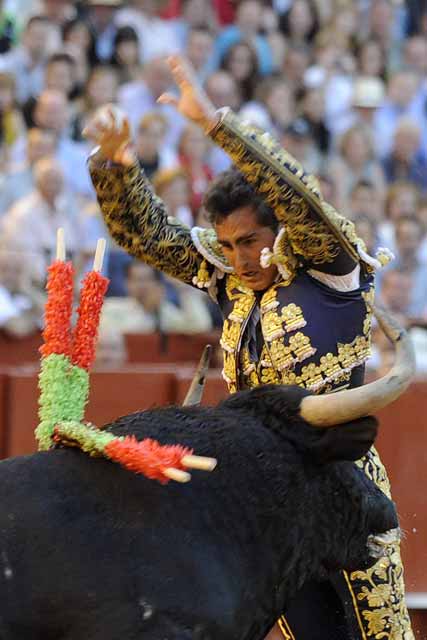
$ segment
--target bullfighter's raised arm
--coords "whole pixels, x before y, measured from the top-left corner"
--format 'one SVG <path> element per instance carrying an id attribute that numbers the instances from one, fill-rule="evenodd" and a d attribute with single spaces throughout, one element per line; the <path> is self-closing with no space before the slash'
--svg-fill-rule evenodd
<path id="1" fill-rule="evenodd" d="M 264 199 L 274 212 L 283 229 L 282 247 L 288 247 L 285 258 L 288 267 L 294 261 L 298 265 L 337 275 L 349 274 L 360 261 L 359 250 L 364 255 L 364 245 L 356 233 L 353 223 L 335 211 L 333 207 L 323 200 L 316 177 L 306 172 L 300 163 L 290 154 L 269 134 L 245 122 L 228 108 L 216 111 L 199 84 L 187 62 L 179 56 L 173 56 L 168 59 L 172 73 L 181 93 L 179 99 L 166 93 L 159 98 L 159 102 L 173 104 L 184 116 L 203 127 L 205 131 L 230 157 L 249 183 Z"/>
<path id="2" fill-rule="evenodd" d="M 149 264 L 186 283 L 191 284 L 199 271 L 203 258 L 197 251 L 192 239 L 190 229 L 174 218 L 168 215 L 164 203 L 154 192 L 131 147 L 128 122 L 116 107 L 109 106 L 102 108 L 85 132 L 85 136 L 97 142 L 99 147 L 89 157 L 89 169 L 105 222 L 111 235 L 117 243 L 131 255 Z"/>

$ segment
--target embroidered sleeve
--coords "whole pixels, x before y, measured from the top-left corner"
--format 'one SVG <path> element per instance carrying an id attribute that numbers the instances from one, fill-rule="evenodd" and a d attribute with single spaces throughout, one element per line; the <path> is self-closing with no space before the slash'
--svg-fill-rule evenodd
<path id="1" fill-rule="evenodd" d="M 89 159 L 89 169 L 105 222 L 111 235 L 117 244 L 133 256 L 186 283 L 192 284 L 204 262 L 191 237 L 190 229 L 175 219 L 167 215 L 164 203 L 154 193 L 142 170 L 136 165 L 129 168 L 100 161 L 93 157 Z"/>
<path id="2" fill-rule="evenodd" d="M 210 133 L 213 140 L 226 151 L 238 168 L 272 208 L 280 222 L 284 225 L 288 241 L 296 258 L 310 265 L 316 265 L 318 269 L 341 274 L 352 270 L 359 259 L 357 247 L 360 241 L 356 234 L 354 224 L 336 212 L 334 208 L 322 199 L 317 180 L 314 176 L 305 172 L 302 166 L 267 133 L 263 133 L 242 121 L 229 109 L 223 115 L 219 123 Z M 326 263 L 330 263 L 330 268 L 320 267 Z"/>

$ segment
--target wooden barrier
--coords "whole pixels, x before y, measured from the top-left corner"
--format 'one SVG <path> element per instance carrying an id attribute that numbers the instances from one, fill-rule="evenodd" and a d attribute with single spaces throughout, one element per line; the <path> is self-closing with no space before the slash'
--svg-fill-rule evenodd
<path id="1" fill-rule="evenodd" d="M 427 384 L 419 382 L 412 385 L 410 389 L 396 402 L 382 410 L 379 415 L 381 426 L 377 446 L 390 478 L 393 496 L 397 506 L 405 536 L 402 545 L 402 553 L 406 570 L 405 580 L 408 592 L 427 592 L 427 416 Z"/>
<path id="2" fill-rule="evenodd" d="M 206 344 L 217 345 L 219 340 L 219 332 L 198 334 L 169 334 L 161 336 L 155 333 L 151 334 L 126 334 L 125 339 L 129 363 L 160 363 L 197 362 Z M 29 363 L 38 363 L 40 356 L 38 349 L 42 342 L 41 333 L 39 332 L 23 338 L 15 339 L 0 330 L 0 360 L 1 366 L 20 366 Z"/>
<path id="3" fill-rule="evenodd" d="M 6 436 L 8 428 L 7 417 L 7 394 L 8 376 L 5 372 L 0 372 L 0 459 L 6 456 Z"/>
<path id="4" fill-rule="evenodd" d="M 168 404 L 174 401 L 176 384 L 173 369 L 155 366 L 142 369 L 138 367 L 130 367 L 120 371 L 99 371 L 91 374 L 90 398 L 86 414 L 87 419 L 97 425 L 102 425 L 122 415 L 146 408 Z M 8 393 L 8 425 L 6 443 L 6 455 L 11 456 L 31 453 L 36 450 L 36 443 L 34 439 L 34 430 L 37 424 L 37 403 L 38 399 L 37 370 L 18 369 L 11 372 Z"/>
<path id="5" fill-rule="evenodd" d="M 28 363 L 34 363 L 39 361 L 40 355 L 38 350 L 42 343 L 41 331 L 29 336 L 21 338 L 14 338 L 0 330 L 0 362 L 2 367 L 11 366 L 19 366 Z"/>
<path id="6" fill-rule="evenodd" d="M 125 340 L 129 363 L 171 363 L 169 362 L 180 363 L 187 362 L 192 363 L 198 361 L 206 344 L 217 345 L 219 341 L 219 335 L 216 331 L 212 333 L 190 334 L 169 334 L 160 336 L 159 334 L 125 334 Z"/>

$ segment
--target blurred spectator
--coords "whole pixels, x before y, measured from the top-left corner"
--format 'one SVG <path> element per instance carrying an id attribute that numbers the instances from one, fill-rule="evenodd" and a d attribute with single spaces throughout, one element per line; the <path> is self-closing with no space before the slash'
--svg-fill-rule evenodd
<path id="1" fill-rule="evenodd" d="M 108 62 L 111 58 L 113 54 L 113 44 L 117 28 L 114 22 L 115 14 L 122 4 L 122 0 L 87 0 L 87 20 L 93 35 L 95 43 L 95 60 L 92 62 Z"/>
<path id="2" fill-rule="evenodd" d="M 9 51 L 16 43 L 18 30 L 15 17 L 12 13 L 5 9 L 4 4 L 5 4 L 4 0 L 0 0 L 0 54 L 3 54 Z"/>
<path id="3" fill-rule="evenodd" d="M 293 44 L 288 46 L 284 56 L 282 67 L 282 71 L 296 98 L 297 98 L 304 87 L 304 81 L 306 73 L 311 61 L 311 57 L 310 50 L 305 45 L 299 44 Z"/>
<path id="4" fill-rule="evenodd" d="M 160 114 L 153 111 L 146 114 L 141 120 L 138 129 L 135 141 L 135 146 L 140 166 L 143 168 L 148 178 L 151 178 L 157 171 L 177 165 L 178 161 L 176 154 L 169 148 L 164 143 L 167 127 L 167 120 Z"/>
<path id="5" fill-rule="evenodd" d="M 116 69 L 118 73 L 119 84 L 122 84 L 137 81 L 141 73 L 141 67 L 139 55 L 139 41 L 138 36 L 134 28 L 130 26 L 123 26 L 118 29 L 115 35 L 113 46 L 113 54 L 110 62 Z"/>
<path id="6" fill-rule="evenodd" d="M 396 41 L 402 34 L 401 26 L 398 19 L 397 4 L 387 0 L 371 0 L 368 6 L 366 29 L 366 33 L 361 32 L 362 38 L 376 39 L 381 45 L 388 58 L 387 67 L 392 69 L 397 67 L 399 62 L 399 49 L 396 45 Z"/>
<path id="7" fill-rule="evenodd" d="M 28 195 L 17 201 L 2 219 L 1 230 L 1 248 L 6 248 L 16 251 L 23 251 L 31 255 L 31 275 L 32 279 L 42 285 L 44 281 L 47 267 L 55 253 L 57 228 L 64 227 L 67 248 L 73 256 L 78 256 L 79 248 L 84 244 L 79 217 L 79 208 L 75 200 L 64 190 L 64 176 L 54 157 L 44 157 L 37 161 L 34 166 L 35 189 Z"/>
<path id="8" fill-rule="evenodd" d="M 423 228 L 416 217 L 405 216 L 398 219 L 395 226 L 396 246 L 396 258 L 390 271 L 404 274 L 407 278 L 405 300 L 405 309 L 400 311 L 414 322 L 420 320 L 427 321 L 427 280 L 425 276 L 427 264 L 420 259 L 420 250 L 423 237 Z M 395 286 L 395 281 L 391 278 L 391 284 L 387 281 L 388 269 L 380 276 L 379 287 L 383 301 L 387 303 L 387 296 L 391 295 L 387 287 Z"/>
<path id="9" fill-rule="evenodd" d="M 20 111 L 16 108 L 15 99 L 15 77 L 10 73 L 0 73 L 0 168 L 5 168 L 13 154 L 13 149 L 17 142 L 22 139 L 25 131 L 24 123 Z"/>
<path id="10" fill-rule="evenodd" d="M 51 89 L 64 92 L 68 98 L 72 98 L 75 91 L 76 79 L 76 65 L 73 57 L 67 53 L 63 52 L 51 55 L 46 64 L 44 89 Z"/>
<path id="11" fill-rule="evenodd" d="M 426 147 L 427 135 L 427 123 L 425 123 L 425 93 L 420 79 L 417 74 L 411 71 L 401 71 L 392 75 L 389 80 L 387 98 L 375 114 L 374 119 L 375 145 L 378 156 L 383 157 L 390 152 L 395 131 L 399 121 L 404 116 L 411 118 L 417 122 L 420 126 L 424 125 L 422 132 L 422 145 Z"/>
<path id="12" fill-rule="evenodd" d="M 161 57 L 152 59 L 143 66 L 141 77 L 138 81 L 124 84 L 120 87 L 118 95 L 119 104 L 127 114 L 133 131 L 136 132 L 141 119 L 147 112 L 156 110 L 164 115 L 168 122 L 168 129 L 166 138 L 167 144 L 172 145 L 176 144 L 185 122 L 184 118 L 170 105 L 156 103 L 158 97 L 170 87 L 172 80 L 169 67 L 165 58 Z"/>
<path id="13" fill-rule="evenodd" d="M 337 208 L 338 207 L 336 189 L 336 185 L 334 181 L 330 176 L 321 172 L 316 175 L 320 187 L 320 191 L 324 200 L 332 205 Z"/>
<path id="14" fill-rule="evenodd" d="M 287 39 L 294 43 L 303 44 L 307 44 L 312 43 L 319 29 L 319 21 L 316 4 L 311 0 L 296 0 L 290 4 L 289 9 L 281 16 L 280 23 L 280 27 Z"/>
<path id="15" fill-rule="evenodd" d="M 230 73 L 238 85 L 240 96 L 244 103 L 253 99 L 255 87 L 259 77 L 258 60 L 256 52 L 249 43 L 242 41 L 231 46 L 225 54 L 221 64 L 221 68 Z"/>
<path id="16" fill-rule="evenodd" d="M 354 67 L 355 62 L 353 53 L 356 46 L 359 27 L 359 10 L 356 3 L 342 2 L 336 3 L 335 9 L 328 22 L 327 28 L 340 49 L 342 57 L 345 58 L 345 64 L 348 69 Z"/>
<path id="17" fill-rule="evenodd" d="M 317 174 L 321 167 L 321 156 L 315 144 L 310 126 L 304 118 L 297 118 L 286 127 L 282 139 L 282 146 L 303 165 L 306 171 Z"/>
<path id="18" fill-rule="evenodd" d="M 118 90 L 118 76 L 115 67 L 108 65 L 97 65 L 91 71 L 86 84 L 84 94 L 78 105 L 78 112 L 70 124 L 71 130 L 71 139 L 81 143 L 84 139 L 81 133 L 85 127 L 87 122 L 97 109 L 103 105 L 116 102 Z"/>
<path id="19" fill-rule="evenodd" d="M 416 361 L 416 369 L 419 374 L 425 374 L 427 370 L 427 332 L 425 328 L 427 320 L 427 307 L 422 308 L 422 300 L 416 301 L 417 289 L 417 284 L 413 279 L 410 272 L 399 268 L 390 268 L 382 275 L 380 300 L 396 317 L 401 325 L 408 329 L 413 343 Z M 393 349 L 390 341 L 385 339 L 383 332 L 374 330 L 375 357 L 379 373 L 393 362 Z M 426 287 L 424 278 L 424 285 L 421 291 L 424 304 L 426 304 Z"/>
<path id="20" fill-rule="evenodd" d="M 427 35 L 427 6 L 418 0 L 407 0 L 405 2 L 408 14 L 407 27 L 407 32 L 409 36 L 416 34 L 422 34 Z"/>
<path id="21" fill-rule="evenodd" d="M 299 108 L 302 116 L 309 125 L 314 141 L 319 152 L 327 157 L 330 147 L 330 132 L 326 122 L 324 93 L 321 88 L 313 87 L 315 88 L 305 88 L 301 94 L 300 99 Z"/>
<path id="22" fill-rule="evenodd" d="M 47 60 L 44 72 L 44 82 L 43 91 L 48 90 L 58 91 L 65 94 L 70 101 L 74 95 L 76 84 L 76 64 L 73 57 L 66 53 L 55 53 Z M 34 127 L 34 111 L 38 95 L 37 96 L 31 95 L 22 106 L 22 110 L 27 127 Z"/>
<path id="23" fill-rule="evenodd" d="M 397 124 L 394 135 L 392 147 L 389 154 L 383 158 L 383 165 L 387 182 L 391 183 L 402 180 L 414 183 L 420 190 L 427 191 L 427 157 L 425 153 L 421 148 L 421 130 L 417 123 L 412 120 L 412 118 L 407 117 L 401 119 Z"/>
<path id="24" fill-rule="evenodd" d="M 241 97 L 237 82 L 230 72 L 220 70 L 208 76 L 205 86 L 206 91 L 210 99 L 216 108 L 220 108 L 227 106 L 237 111 L 241 103 Z"/>
<path id="25" fill-rule="evenodd" d="M 18 338 L 30 335 L 40 329 L 42 324 L 45 300 L 45 295 L 32 285 L 30 273 L 29 257 L 24 253 L 1 250 L 0 255 L 0 329 L 11 337 Z"/>
<path id="26" fill-rule="evenodd" d="M 390 311 L 398 316 L 402 324 L 406 324 L 406 319 L 409 314 L 410 303 L 411 299 L 412 283 L 411 278 L 409 273 L 392 267 L 385 271 L 381 279 L 381 292 L 380 299 L 382 304 Z"/>
<path id="27" fill-rule="evenodd" d="M 56 146 L 56 135 L 50 130 L 37 128 L 33 128 L 29 130 L 26 141 L 26 158 L 24 162 L 5 174 L 4 181 L 1 186 L 0 193 L 0 217 L 2 217 L 15 201 L 29 194 L 34 188 L 34 181 L 33 168 L 36 161 L 45 156 L 54 154 Z"/>
<path id="28" fill-rule="evenodd" d="M 384 214 L 384 201 L 381 197 L 371 181 L 369 179 L 358 181 L 349 192 L 348 207 L 346 212 L 352 219 L 361 214 L 366 215 L 377 225 L 382 222 Z M 380 243 L 383 246 L 390 246 L 383 237 Z"/>
<path id="29" fill-rule="evenodd" d="M 132 26 L 135 30 L 137 34 L 139 43 L 139 58 L 140 62 L 145 63 L 151 60 L 159 57 L 173 54 L 178 52 L 180 48 L 180 44 L 173 26 L 170 22 L 159 17 L 159 11 L 167 6 L 169 0 L 131 0 L 127 5 L 120 9 L 115 16 L 115 23 L 117 27 Z"/>
<path id="30" fill-rule="evenodd" d="M 227 106 L 231 108 L 235 111 L 238 111 L 241 103 L 241 99 L 237 83 L 231 74 L 223 70 L 219 70 L 211 74 L 207 79 L 205 85 L 205 89 L 208 96 L 216 108 L 220 108 Z M 215 175 L 222 171 L 227 169 L 231 165 L 231 161 L 228 155 L 218 146 L 214 145 L 210 153 L 209 164 L 214 174 Z"/>
<path id="31" fill-rule="evenodd" d="M 138 261 L 132 261 L 127 265 L 126 278 L 128 295 L 124 297 L 106 297 L 100 318 L 99 340 L 102 349 L 104 344 L 112 340 L 117 343 L 117 335 L 121 336 L 123 343 L 125 333 L 195 333 L 208 331 L 213 327 L 203 294 L 197 290 L 176 284 L 179 294 L 179 307 L 168 301 L 162 275 L 148 265 Z"/>
<path id="32" fill-rule="evenodd" d="M 353 126 L 341 137 L 338 148 L 339 154 L 331 161 L 329 170 L 337 186 L 339 202 L 341 203 L 340 209 L 348 210 L 348 197 L 356 183 L 362 180 L 368 180 L 372 183 L 380 198 L 385 198 L 385 182 L 384 173 L 380 163 L 375 158 L 372 139 L 366 129 L 359 126 Z"/>
<path id="33" fill-rule="evenodd" d="M 87 21 L 83 18 L 76 18 L 66 22 L 63 26 L 62 31 L 62 35 L 64 50 L 74 58 L 76 66 L 76 75 L 77 81 L 80 87 L 84 85 L 88 76 L 89 68 L 96 62 L 95 43 L 95 38 Z"/>
<path id="34" fill-rule="evenodd" d="M 70 136 L 70 103 L 65 93 L 57 90 L 49 89 L 43 91 L 37 98 L 34 106 L 33 115 L 34 125 L 43 128 L 50 129 L 55 132 L 57 136 L 65 138 Z"/>
<path id="35" fill-rule="evenodd" d="M 192 123 L 189 123 L 183 131 L 178 147 L 180 164 L 185 170 L 189 179 L 190 193 L 190 205 L 194 219 L 196 219 L 205 192 L 209 183 L 213 178 L 213 173 L 207 162 L 209 149 L 211 145 L 209 140 L 200 128 Z"/>
<path id="36" fill-rule="evenodd" d="M 411 216 L 416 215 L 420 196 L 417 188 L 413 183 L 402 181 L 398 181 L 389 187 L 386 197 L 385 206 L 385 216 L 394 223 L 402 216 Z"/>
<path id="37" fill-rule="evenodd" d="M 387 78 L 386 60 L 384 51 L 379 41 L 371 39 L 361 41 L 356 49 L 357 72 L 360 76 L 381 79 L 384 83 Z"/>
<path id="38" fill-rule="evenodd" d="M 255 96 L 255 100 L 243 106 L 241 113 L 242 116 L 253 124 L 261 128 L 270 132 L 277 137 L 281 136 L 288 125 L 291 123 L 295 116 L 295 103 L 293 94 L 286 80 L 281 76 L 271 76 L 260 81 L 256 89 Z"/>
<path id="39" fill-rule="evenodd" d="M 422 247 L 420 251 L 420 255 L 422 255 L 422 259 L 427 262 L 427 198 L 423 197 L 425 198 L 420 199 L 418 205 L 416 212 L 416 216 L 420 222 L 423 229 L 424 238 L 422 243 Z"/>
<path id="40" fill-rule="evenodd" d="M 352 220 L 356 226 L 358 236 L 365 242 L 368 255 L 374 256 L 379 245 L 378 240 L 378 235 L 377 226 L 374 220 L 368 215 L 361 213 L 353 216 Z"/>
<path id="41" fill-rule="evenodd" d="M 288 43 L 282 32 L 278 30 L 278 17 L 272 7 L 264 5 L 263 16 L 263 31 L 264 31 L 270 47 L 273 61 L 273 68 L 278 70 L 283 67 L 285 56 L 287 51 Z"/>
<path id="42" fill-rule="evenodd" d="M 34 110 L 34 118 L 35 126 L 44 129 L 48 129 L 55 133 L 57 139 L 56 156 L 64 172 L 68 187 L 79 194 L 94 199 L 94 192 L 87 169 L 87 159 L 88 149 L 86 143 L 81 143 L 71 140 L 72 128 L 71 117 L 71 107 L 66 95 L 56 90 L 46 90 L 37 98 Z M 17 163 L 23 162 L 25 155 L 25 144 L 15 152 L 14 158 Z"/>
<path id="43" fill-rule="evenodd" d="M 343 131 L 345 127 L 341 125 L 342 118 L 346 116 L 351 103 L 353 88 L 353 70 L 347 69 L 343 63 L 342 53 L 338 44 L 328 31 L 324 29 L 316 37 L 312 51 L 312 62 L 304 74 L 304 86 L 309 88 L 316 87 L 322 87 L 325 95 L 325 109 L 328 126 L 332 133 Z"/>
<path id="44" fill-rule="evenodd" d="M 395 227 L 396 253 L 395 267 L 411 273 L 413 278 L 418 295 L 423 290 L 425 294 L 425 298 L 423 307 L 427 312 L 427 279 L 425 275 L 427 264 L 420 256 L 420 250 L 424 235 L 424 227 L 416 216 L 403 216 L 396 221 Z"/>
<path id="45" fill-rule="evenodd" d="M 403 58 L 402 62 L 404 67 L 415 72 L 421 76 L 425 76 L 427 72 L 427 36 L 415 35 L 403 42 L 403 50 L 402 48 Z"/>
<path id="46" fill-rule="evenodd" d="M 181 0 L 181 14 L 173 22 L 173 24 L 180 49 L 183 50 L 188 46 L 190 33 L 194 29 L 196 30 L 200 28 L 206 30 L 216 33 L 218 29 L 219 4 L 227 4 L 229 9 L 235 10 L 227 0 L 214 0 L 214 3 L 209 0 Z"/>
<path id="47" fill-rule="evenodd" d="M 416 186 L 410 182 L 399 181 L 389 187 L 386 194 L 385 205 L 384 210 L 385 216 L 379 227 L 379 232 L 382 246 L 385 246 L 395 252 L 395 224 L 400 217 L 412 216 L 416 216 L 420 195 Z"/>
<path id="48" fill-rule="evenodd" d="M 375 124 L 375 118 L 377 111 L 383 103 L 385 94 L 385 85 L 379 78 L 372 76 L 359 76 L 354 79 L 348 109 L 344 109 L 342 113 L 338 115 L 333 127 L 333 131 L 338 135 L 343 133 L 351 127 L 360 126 L 365 128 L 376 143 Z"/>
<path id="49" fill-rule="evenodd" d="M 186 45 L 184 53 L 197 75 L 200 82 L 204 83 L 207 77 L 211 63 L 211 58 L 213 53 L 214 41 L 213 33 L 208 28 L 201 26 L 193 26 L 188 32 Z"/>
<path id="50" fill-rule="evenodd" d="M 16 92 L 18 103 L 23 104 L 29 97 L 39 95 L 43 88 L 44 82 L 44 68 L 49 56 L 49 37 L 52 27 L 47 17 L 38 15 L 31 17 L 28 21 L 22 34 L 20 43 L 8 52 L 0 56 L 0 71 L 7 72 L 14 74 L 16 81 Z"/>
<path id="51" fill-rule="evenodd" d="M 77 18 L 77 11 L 75 5 L 76 3 L 71 0 L 43 0 L 42 3 L 43 7 L 42 11 L 42 15 L 46 16 L 52 24 L 56 26 L 61 30 L 65 23 L 70 20 Z"/>
<path id="52" fill-rule="evenodd" d="M 240 41 L 245 41 L 251 44 L 255 49 L 258 59 L 259 72 L 263 75 L 271 74 L 274 69 L 274 62 L 271 48 L 267 39 L 261 32 L 262 26 L 263 8 L 262 3 L 258 0 L 241 0 L 237 7 L 236 14 L 236 19 L 234 24 L 226 27 L 220 32 L 215 42 L 215 66 L 218 66 L 230 47 Z"/>
<path id="53" fill-rule="evenodd" d="M 153 177 L 152 183 L 156 194 L 163 200 L 168 214 L 178 219 L 186 225 L 193 226 L 193 218 L 190 201 L 190 183 L 186 171 L 180 168 L 172 168 L 158 171 Z"/>

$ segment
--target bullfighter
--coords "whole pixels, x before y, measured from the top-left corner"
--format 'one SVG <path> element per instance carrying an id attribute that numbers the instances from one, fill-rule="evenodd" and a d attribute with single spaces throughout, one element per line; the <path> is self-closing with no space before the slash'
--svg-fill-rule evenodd
<path id="1" fill-rule="evenodd" d="M 369 256 L 353 225 L 322 198 L 317 180 L 269 135 L 244 122 L 229 109 L 215 110 L 184 60 L 172 56 L 170 66 L 181 93 L 178 98 L 164 94 L 158 101 L 174 104 L 182 115 L 201 126 L 207 135 L 231 157 L 235 167 L 219 175 L 208 188 L 203 202 L 213 228 L 187 227 L 170 217 L 137 162 L 127 119 L 116 107 L 106 106 L 97 113 L 85 132 L 98 146 L 89 159 L 89 169 L 106 224 L 113 239 L 131 255 L 188 284 L 205 289 L 221 308 L 224 320 L 221 342 L 224 359 L 223 375 L 230 392 L 272 383 L 296 385 L 321 394 L 362 385 L 365 363 L 370 354 L 371 306 L 374 295 L 374 271 L 390 258 L 386 250 L 379 251 L 376 257 Z M 403 572 L 398 542 L 390 555 L 366 571 L 341 572 L 320 583 L 308 583 L 302 588 L 267 638 L 283 637 L 292 640 L 414 640 L 404 599 Z M 374 447 L 357 463 L 388 496 L 391 492 L 387 475 Z"/>

